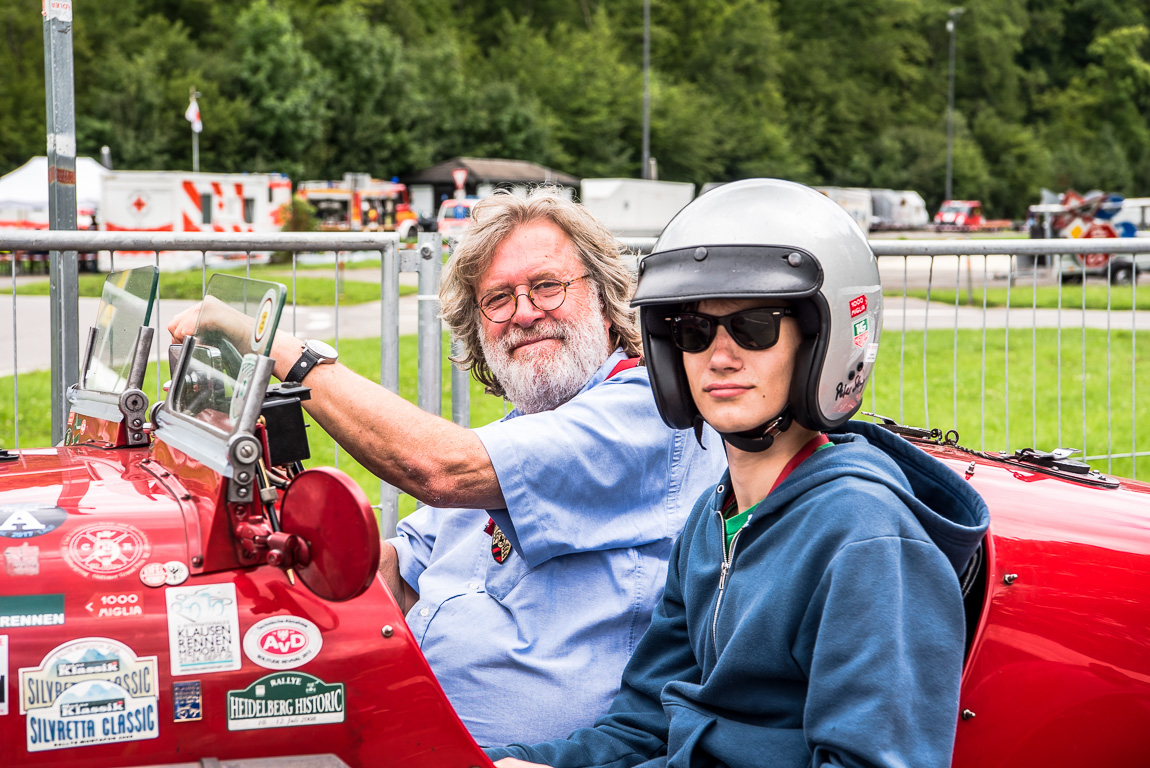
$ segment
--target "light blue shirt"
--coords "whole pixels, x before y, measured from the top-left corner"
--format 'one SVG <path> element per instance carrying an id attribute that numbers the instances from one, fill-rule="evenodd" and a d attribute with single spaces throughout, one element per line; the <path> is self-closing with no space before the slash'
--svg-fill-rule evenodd
<path id="1" fill-rule="evenodd" d="M 658 414 L 644 366 L 607 376 L 625 355 L 619 350 L 607 360 L 575 398 L 551 411 L 524 416 L 514 411 L 504 419 L 476 430 L 492 461 L 508 506 L 503 510 L 421 508 L 400 523 L 395 545 L 401 574 L 421 595 L 406 619 L 455 710 L 481 746 L 500 746 L 513 742 L 534 743 L 562 737 L 591 724 L 607 710 L 618 689 L 622 669 L 646 629 L 665 582 L 669 552 L 696 499 L 727 467 L 721 440 L 708 428 L 703 437 L 708 450 L 701 450 L 692 431 L 671 431 Z M 491 536 L 483 531 L 490 515 L 513 544 L 513 553 L 501 564 L 492 557 Z"/>

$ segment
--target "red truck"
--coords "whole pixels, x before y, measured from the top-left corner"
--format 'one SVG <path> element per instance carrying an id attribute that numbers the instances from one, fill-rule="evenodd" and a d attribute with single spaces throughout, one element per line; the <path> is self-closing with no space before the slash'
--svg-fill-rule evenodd
<path id="1" fill-rule="evenodd" d="M 1009 220 L 989 220 L 984 217 L 981 200 L 944 200 L 933 221 L 937 231 L 998 231 L 1012 229 L 1013 223 Z"/>

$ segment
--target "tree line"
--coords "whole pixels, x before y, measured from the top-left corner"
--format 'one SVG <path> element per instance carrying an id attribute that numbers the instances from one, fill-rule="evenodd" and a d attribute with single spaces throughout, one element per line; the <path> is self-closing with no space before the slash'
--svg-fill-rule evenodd
<path id="1" fill-rule="evenodd" d="M 294 180 L 336 178 L 350 170 L 399 177 L 455 155 L 527 159 L 582 177 L 641 175 L 643 0 L 158 0 L 82 0 L 73 4 L 77 153 L 95 156 L 108 144 L 117 169 L 190 169 L 191 135 L 184 115 L 191 86 L 200 93 L 202 171 L 284 171 Z M 982 199 L 990 216 L 1021 217 L 1043 187 L 1150 195 L 1150 33 L 1143 4 L 1099 0 L 650 0 L 650 145 L 662 179 L 702 183 L 768 174 L 814 184 L 916 189 L 935 207 L 944 195 L 947 135 L 948 13 L 956 1 L 966 9 L 956 23 L 953 196 Z M 0 173 L 11 170 L 45 148 L 43 23 L 38 0 L 7 0 L 0 11 Z"/>

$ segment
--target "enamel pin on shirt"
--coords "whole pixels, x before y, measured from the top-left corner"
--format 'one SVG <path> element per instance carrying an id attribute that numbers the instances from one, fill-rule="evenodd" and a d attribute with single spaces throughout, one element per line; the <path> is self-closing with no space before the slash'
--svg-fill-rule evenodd
<path id="1" fill-rule="evenodd" d="M 496 562 L 503 564 L 512 551 L 512 547 L 510 542 L 498 526 L 490 517 L 485 527 L 484 532 L 492 536 L 491 549 L 492 556 Z"/>

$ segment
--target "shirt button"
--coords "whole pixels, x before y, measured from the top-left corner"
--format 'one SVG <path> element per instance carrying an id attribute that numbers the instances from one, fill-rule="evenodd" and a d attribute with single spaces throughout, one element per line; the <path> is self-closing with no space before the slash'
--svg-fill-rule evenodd
<path id="1" fill-rule="evenodd" d="M 425 607 L 420 610 L 419 614 L 421 617 L 425 617 L 429 615 L 429 608 Z"/>
<path id="2" fill-rule="evenodd" d="M 480 583 L 476 582 L 471 582 L 468 586 L 469 586 L 469 588 L 473 590 L 478 589 Z"/>

